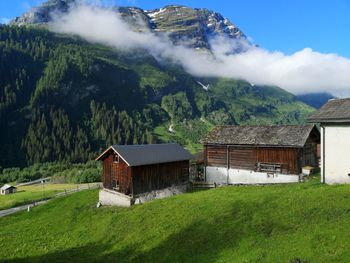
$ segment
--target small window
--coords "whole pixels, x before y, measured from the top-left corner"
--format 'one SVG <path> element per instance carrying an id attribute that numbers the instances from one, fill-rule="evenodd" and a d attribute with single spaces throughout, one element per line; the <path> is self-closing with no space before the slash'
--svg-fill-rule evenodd
<path id="1" fill-rule="evenodd" d="M 118 191 L 119 191 L 119 181 L 114 179 L 112 181 L 112 189 Z"/>
<path id="2" fill-rule="evenodd" d="M 115 154 L 114 156 L 113 154 L 113 162 L 115 163 L 119 163 L 119 155 Z"/>

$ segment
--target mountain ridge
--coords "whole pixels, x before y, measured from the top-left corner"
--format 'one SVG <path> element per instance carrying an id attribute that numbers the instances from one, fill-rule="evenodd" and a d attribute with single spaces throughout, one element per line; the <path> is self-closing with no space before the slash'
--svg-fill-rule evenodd
<path id="1" fill-rule="evenodd" d="M 233 39 L 245 40 L 248 44 L 247 38 L 241 30 L 227 19 L 218 13 L 204 8 L 192 8 L 180 5 L 168 5 L 161 8 L 150 10 L 146 10 L 136 7 L 113 7 L 112 9 L 121 15 L 121 16 L 135 31 L 150 31 L 154 33 L 168 33 L 170 38 L 174 44 L 179 44 L 196 49 L 206 49 L 210 50 L 209 40 L 215 36 L 222 36 Z M 79 6 L 75 0 L 51 0 L 38 7 L 34 7 L 27 12 L 11 21 L 10 24 L 19 26 L 28 25 L 49 24 L 52 20 L 51 14 L 59 12 L 62 13 L 67 13 L 70 9 Z"/>

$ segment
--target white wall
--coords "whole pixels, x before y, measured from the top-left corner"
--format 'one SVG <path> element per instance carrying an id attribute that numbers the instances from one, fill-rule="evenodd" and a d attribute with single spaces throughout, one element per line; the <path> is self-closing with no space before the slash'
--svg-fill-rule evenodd
<path id="1" fill-rule="evenodd" d="M 325 145 L 323 145 L 323 127 L 321 130 L 321 178 L 323 179 L 323 163 L 325 160 L 325 183 L 330 184 L 346 183 L 350 183 L 350 176 L 347 174 L 350 174 L 350 126 L 325 126 Z M 323 147 L 325 147 L 325 158 L 323 155 Z"/>
<path id="2" fill-rule="evenodd" d="M 261 184 L 284 183 L 292 183 L 299 182 L 299 175 L 274 174 L 268 174 L 265 172 L 257 172 L 249 170 L 229 169 L 229 176 L 226 168 L 222 167 L 215 167 L 208 166 L 206 169 L 206 181 L 211 183 L 224 184 Z"/>

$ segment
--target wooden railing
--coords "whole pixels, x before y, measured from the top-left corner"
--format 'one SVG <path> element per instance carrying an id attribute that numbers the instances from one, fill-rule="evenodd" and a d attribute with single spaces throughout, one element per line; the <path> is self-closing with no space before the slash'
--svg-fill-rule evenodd
<path id="1" fill-rule="evenodd" d="M 259 172 L 276 173 L 281 173 L 283 174 L 288 173 L 289 169 L 289 168 L 288 164 L 284 163 L 272 163 L 262 162 L 258 162 L 257 165 L 257 171 Z"/>

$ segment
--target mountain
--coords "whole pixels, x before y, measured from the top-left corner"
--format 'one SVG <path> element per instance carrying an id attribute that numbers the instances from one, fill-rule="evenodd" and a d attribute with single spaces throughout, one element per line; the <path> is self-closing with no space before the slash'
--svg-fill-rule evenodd
<path id="1" fill-rule="evenodd" d="M 219 13 L 205 9 L 190 8 L 185 6 L 175 5 L 168 5 L 163 8 L 152 10 L 145 10 L 134 7 L 117 7 L 112 10 L 119 13 L 124 20 L 135 30 L 140 31 L 150 31 L 156 33 L 169 33 L 170 38 L 174 44 L 179 44 L 198 49 L 210 49 L 209 40 L 216 36 L 223 36 L 234 39 L 240 39 L 248 42 L 246 37 L 242 31 Z M 11 23 L 13 25 L 45 25 L 51 21 L 51 14 L 59 12 L 63 13 L 67 12 L 70 7 L 75 7 L 76 0 L 49 0 L 39 7 L 35 7 L 30 10 L 21 16 L 14 19 Z"/>
<path id="2" fill-rule="evenodd" d="M 221 78 L 198 78 L 187 73 L 180 66 L 159 61 L 143 50 L 129 52 L 117 50 L 101 45 L 88 43 L 78 37 L 53 33 L 43 27 L 48 21 L 48 12 L 58 7 L 62 10 L 67 10 L 67 4 L 74 1 L 52 0 L 14 20 L 11 26 L 0 26 L 0 70 L 2 77 L 0 83 L 0 167 L 22 166 L 39 162 L 57 161 L 74 162 L 83 162 L 96 156 L 96 154 L 108 145 L 116 143 L 122 144 L 176 141 L 185 146 L 193 152 L 201 149 L 199 139 L 215 125 L 234 124 L 281 123 L 302 123 L 314 109 L 300 101 L 293 95 L 277 87 L 253 85 L 245 81 Z M 204 9 L 193 9 L 174 6 L 169 6 L 162 9 L 147 12 L 137 8 L 123 8 L 124 13 L 139 12 L 154 22 L 153 30 L 171 28 L 171 21 L 179 18 L 176 12 L 188 12 L 188 19 L 180 18 L 181 21 L 189 21 L 179 32 L 185 35 L 196 31 L 198 36 L 193 48 L 207 48 L 210 32 L 227 34 L 221 22 L 222 30 L 217 24 L 214 31 L 205 32 L 197 32 L 198 27 L 211 28 L 207 23 L 189 17 L 201 14 L 206 18 L 215 13 Z M 175 32 L 172 40 L 177 41 L 179 34 Z M 230 36 L 232 37 L 245 37 L 243 33 Z M 132 15 L 125 15 L 124 19 L 133 19 Z M 221 16 L 217 13 L 217 21 L 222 21 Z M 164 19 L 166 13 L 170 18 Z"/>
<path id="3" fill-rule="evenodd" d="M 318 109 L 324 105 L 328 100 L 335 98 L 334 96 L 329 93 L 310 93 L 312 94 L 308 94 L 298 95 L 297 98 L 303 102 L 317 109 Z"/>

